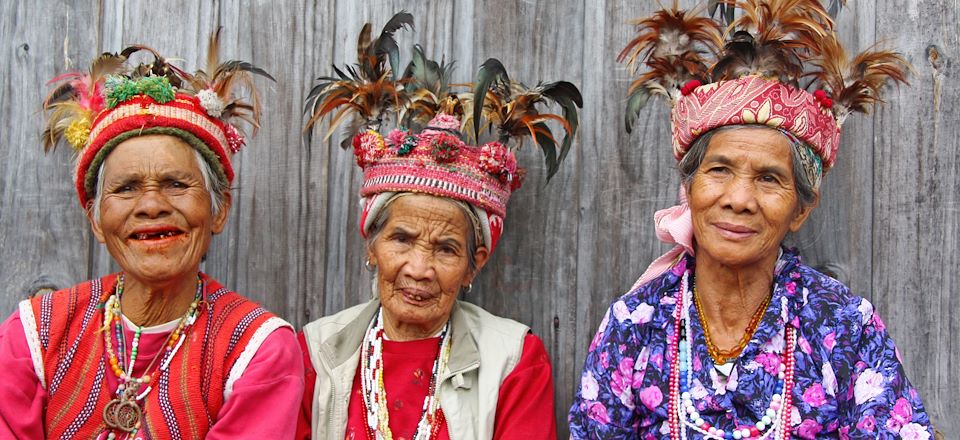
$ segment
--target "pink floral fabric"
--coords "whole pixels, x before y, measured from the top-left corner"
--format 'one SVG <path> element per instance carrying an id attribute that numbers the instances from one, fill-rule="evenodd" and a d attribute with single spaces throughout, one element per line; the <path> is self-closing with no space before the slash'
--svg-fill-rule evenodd
<path id="1" fill-rule="evenodd" d="M 680 98 L 674 107 L 671 116 L 675 157 L 680 160 L 697 137 L 713 129 L 728 125 L 758 124 L 787 131 L 809 144 L 822 161 L 824 171 L 830 168 L 835 161 L 840 135 L 840 127 L 831 110 L 813 95 L 774 80 L 770 80 L 757 76 L 746 76 L 736 80 L 716 82 L 700 86 Z"/>
<path id="2" fill-rule="evenodd" d="M 777 265 L 772 301 L 753 337 L 727 377 L 717 373 L 707 352 L 699 316 L 691 309 L 693 379 L 690 391 L 700 416 L 712 425 L 729 432 L 735 427 L 758 422 L 774 393 L 779 392 L 777 378 L 786 324 L 796 328 L 798 337 L 791 421 L 793 438 L 887 439 L 898 438 L 929 440 L 934 436 L 918 392 L 908 381 L 893 342 L 869 301 L 851 294 L 845 285 L 802 264 L 795 251 L 786 249 Z M 696 260 L 687 254 L 667 272 L 613 302 L 590 345 L 578 391 L 569 415 L 571 437 L 577 439 L 668 439 L 667 407 L 670 369 L 668 339 L 674 336 L 673 317 L 680 277 Z"/>

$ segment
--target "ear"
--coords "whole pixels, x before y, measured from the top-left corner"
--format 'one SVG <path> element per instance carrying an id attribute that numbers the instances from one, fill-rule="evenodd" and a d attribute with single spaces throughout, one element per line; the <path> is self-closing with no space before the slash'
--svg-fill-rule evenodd
<path id="1" fill-rule="evenodd" d="M 93 205 L 94 201 L 91 200 L 85 210 L 86 217 L 91 225 L 91 229 L 94 235 L 98 242 L 103 243 L 105 242 L 104 234 L 100 226 L 97 221 L 93 218 Z"/>
<path id="2" fill-rule="evenodd" d="M 814 200 L 809 204 L 800 208 L 799 211 L 790 224 L 789 230 L 794 233 L 798 232 L 813 210 L 819 203 L 819 189 L 814 189 Z"/>
<path id="3" fill-rule="evenodd" d="M 462 285 L 464 287 L 470 284 L 475 277 L 485 265 L 489 258 L 490 254 L 487 247 L 483 246 L 479 246 L 473 256 L 475 266 L 475 270 L 474 270 L 466 276 Z"/>
<path id="4" fill-rule="evenodd" d="M 212 231 L 214 235 L 221 233 L 226 226 L 229 212 L 232 205 L 232 195 L 229 188 L 223 192 L 223 200 L 221 208 L 215 217 L 212 227 Z"/>
<path id="5" fill-rule="evenodd" d="M 376 255 L 373 249 L 373 243 L 369 243 L 364 245 L 366 252 L 367 260 L 371 266 L 375 268 L 377 266 L 378 262 L 376 258 Z"/>

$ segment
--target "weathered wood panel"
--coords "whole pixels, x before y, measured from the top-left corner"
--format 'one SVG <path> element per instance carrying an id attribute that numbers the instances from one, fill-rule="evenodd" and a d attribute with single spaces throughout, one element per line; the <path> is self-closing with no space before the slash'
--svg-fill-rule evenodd
<path id="1" fill-rule="evenodd" d="M 238 156 L 233 209 L 227 231 L 214 240 L 205 270 L 299 325 L 368 298 L 370 275 L 363 270 L 362 242 L 357 232 L 359 172 L 351 155 L 318 134 L 310 149 L 301 144 L 301 103 L 314 78 L 331 73 L 330 65 L 353 62 L 357 33 L 368 20 L 378 29 L 396 10 L 407 9 L 416 16 L 416 30 L 399 33 L 402 48 L 419 41 L 429 55 L 457 59 L 455 81 L 468 81 L 481 62 L 491 56 L 503 60 L 513 78 L 524 81 L 567 79 L 579 85 L 585 97 L 579 140 L 563 169 L 545 186 L 540 154 L 529 147 L 520 156 L 530 171 L 526 185 L 513 198 L 502 243 L 467 298 L 495 313 L 525 322 L 542 337 L 553 360 L 561 438 L 566 436 L 565 419 L 590 338 L 610 301 L 628 288 L 650 260 L 667 248 L 653 237 L 652 212 L 674 203 L 678 183 L 670 150 L 669 124 L 664 106 L 654 102 L 642 113 L 633 136 L 623 131 L 622 108 L 631 73 L 613 60 L 633 31 L 627 20 L 651 13 L 657 2 L 548 0 L 390 1 L 245 0 L 134 2 L 111 0 L 100 2 L 8 1 L 0 5 L 0 39 L 6 62 L 0 64 L 0 156 L 4 173 L 0 185 L 0 279 L 8 287 L 0 299 L 0 310 L 12 311 L 17 301 L 41 286 L 61 287 L 116 269 L 105 250 L 92 239 L 70 185 L 70 157 L 64 150 L 44 157 L 39 146 L 39 103 L 46 92 L 45 80 L 71 69 L 84 68 L 94 54 L 136 42 L 147 43 L 192 69 L 205 53 L 207 34 L 223 25 L 222 56 L 247 59 L 270 70 L 277 82 L 262 81 L 265 118 L 258 136 Z M 882 0 L 850 3 L 840 19 L 844 42 L 861 50 L 880 40 L 901 50 L 917 69 L 909 87 L 888 90 L 888 106 L 871 117 L 852 117 L 845 126 L 839 163 L 825 181 L 820 206 L 802 231 L 792 238 L 812 264 L 832 270 L 857 293 L 872 299 L 899 345 L 912 381 L 918 386 L 937 426 L 951 437 L 960 434 L 959 403 L 960 383 L 952 373 L 960 363 L 960 348 L 952 336 L 960 332 L 960 319 L 953 312 L 960 307 L 960 217 L 960 125 L 958 121 L 958 4 L 945 0 Z M 158 7 L 178 13 L 157 19 Z"/>

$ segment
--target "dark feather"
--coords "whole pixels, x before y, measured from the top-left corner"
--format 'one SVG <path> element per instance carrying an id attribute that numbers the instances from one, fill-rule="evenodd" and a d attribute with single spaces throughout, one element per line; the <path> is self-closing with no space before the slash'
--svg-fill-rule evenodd
<path id="1" fill-rule="evenodd" d="M 579 124 L 578 109 L 583 107 L 582 97 L 577 87 L 571 83 L 564 81 L 557 81 L 559 82 L 550 83 L 537 88 L 541 95 L 552 100 L 560 105 L 563 110 L 563 118 L 568 122 L 570 129 L 568 134 L 564 138 L 558 162 L 562 162 L 565 158 L 572 144 L 573 138 L 578 129 Z"/>
<path id="2" fill-rule="evenodd" d="M 645 87 L 637 87 L 628 97 L 624 122 L 625 120 L 626 129 L 627 133 L 632 133 L 632 128 L 638 117 L 639 113 L 649 100 L 650 94 Z"/>
<path id="3" fill-rule="evenodd" d="M 405 28 L 414 29 L 413 18 L 412 14 L 405 11 L 401 11 L 392 17 L 383 28 L 380 35 L 374 44 L 375 54 L 378 58 L 386 54 L 389 58 L 390 66 L 392 74 L 392 79 L 396 80 L 396 72 L 398 71 L 399 59 L 399 48 L 394 37 L 395 32 Z"/>
<path id="4" fill-rule="evenodd" d="M 480 133 L 481 120 L 487 93 L 495 83 L 500 82 L 509 83 L 509 78 L 503 64 L 498 60 L 494 58 L 489 58 L 483 63 L 478 71 L 473 91 L 473 95 L 475 100 L 473 117 L 474 123 L 474 133 L 479 139 Z"/>

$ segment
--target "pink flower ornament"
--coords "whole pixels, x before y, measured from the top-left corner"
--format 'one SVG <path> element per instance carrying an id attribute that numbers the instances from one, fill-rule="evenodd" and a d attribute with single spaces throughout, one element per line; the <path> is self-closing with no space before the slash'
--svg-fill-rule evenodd
<path id="1" fill-rule="evenodd" d="M 513 181 L 516 173 L 517 165 L 515 155 L 503 144 L 499 142 L 489 142 L 480 147 L 480 158 L 479 162 L 482 170 L 498 178 L 500 182 L 505 184 Z"/>
<path id="2" fill-rule="evenodd" d="M 358 166 L 362 168 L 377 161 L 385 155 L 387 151 L 387 147 L 383 137 L 377 132 L 373 130 L 367 130 L 356 135 L 353 140 L 354 152 Z"/>
<path id="3" fill-rule="evenodd" d="M 446 133 L 439 133 L 430 140 L 430 150 L 435 160 L 439 163 L 448 163 L 454 161 L 459 154 L 464 143 L 457 137 Z"/>

